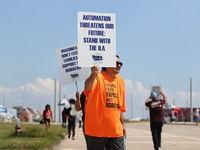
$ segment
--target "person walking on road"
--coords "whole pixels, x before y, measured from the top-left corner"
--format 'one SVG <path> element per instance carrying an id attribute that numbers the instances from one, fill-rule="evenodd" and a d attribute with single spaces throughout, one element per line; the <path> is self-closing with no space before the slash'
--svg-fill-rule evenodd
<path id="1" fill-rule="evenodd" d="M 68 138 L 70 138 L 71 136 L 71 129 L 73 133 L 72 132 L 72 140 L 75 140 L 75 122 L 76 118 L 75 113 L 74 115 L 72 108 L 73 110 L 72 106 L 75 104 L 75 100 L 74 99 L 70 99 L 69 102 L 71 107 L 68 108 L 66 112 L 67 112 L 68 122 Z"/>
<path id="2" fill-rule="evenodd" d="M 89 78 L 85 82 L 85 90 L 84 94 L 88 97 L 87 104 L 85 112 L 85 133 L 87 146 L 87 150 L 102 150 L 106 147 L 106 150 L 124 150 L 124 136 L 126 132 L 122 113 L 126 111 L 125 100 L 125 84 L 122 78 L 118 75 L 117 75 L 120 71 L 122 64 L 119 59 L 119 56 L 116 56 L 116 67 L 106 67 L 104 72 L 100 73 L 98 66 L 93 66 L 91 69 L 91 74 Z"/>
<path id="3" fill-rule="evenodd" d="M 161 135 L 164 118 L 163 113 L 163 105 L 166 103 L 167 99 L 165 95 L 164 95 L 162 91 L 160 92 L 163 97 L 163 99 L 157 100 L 157 96 L 156 92 L 152 92 L 148 99 L 146 100 L 145 104 L 148 108 L 149 106 L 150 114 L 150 127 L 152 135 L 154 146 L 155 150 L 160 150 L 161 148 Z M 151 102 L 150 100 L 151 98 Z"/>

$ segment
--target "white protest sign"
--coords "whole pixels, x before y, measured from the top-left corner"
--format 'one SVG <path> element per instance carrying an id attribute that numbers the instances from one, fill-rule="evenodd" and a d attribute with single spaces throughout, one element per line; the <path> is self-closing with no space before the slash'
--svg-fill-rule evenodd
<path id="1" fill-rule="evenodd" d="M 115 14 L 109 13 L 104 13 L 82 12 L 78 12 L 78 44 L 79 50 L 78 54 L 79 60 L 79 65 L 85 67 L 90 67 L 96 65 L 100 67 L 116 67 L 116 21 Z"/>
<path id="2" fill-rule="evenodd" d="M 160 93 L 161 89 L 162 91 L 162 86 L 151 86 L 151 92 L 156 92 L 157 96 L 157 99 L 162 99 L 162 95 Z"/>
<path id="3" fill-rule="evenodd" d="M 67 46 L 69 47 L 60 48 L 55 50 L 60 74 L 62 85 L 70 83 L 75 82 L 82 80 L 84 80 L 89 77 L 88 69 L 84 67 L 79 67 L 78 64 L 78 50 L 77 45 Z"/>

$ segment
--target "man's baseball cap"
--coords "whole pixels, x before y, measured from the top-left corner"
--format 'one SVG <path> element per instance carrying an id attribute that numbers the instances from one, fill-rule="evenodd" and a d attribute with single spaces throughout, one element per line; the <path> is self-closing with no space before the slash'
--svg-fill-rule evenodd
<path id="1" fill-rule="evenodd" d="M 150 96 L 152 97 L 150 98 L 156 98 L 157 96 L 156 92 L 152 92 Z"/>

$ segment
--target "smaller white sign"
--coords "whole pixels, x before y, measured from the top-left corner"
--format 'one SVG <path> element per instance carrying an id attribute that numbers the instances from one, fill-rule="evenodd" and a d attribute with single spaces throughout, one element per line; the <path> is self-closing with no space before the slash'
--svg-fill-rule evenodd
<path id="1" fill-rule="evenodd" d="M 151 92 L 156 92 L 157 96 L 157 99 L 162 99 L 162 95 L 160 93 L 161 89 L 162 91 L 162 86 L 151 86 Z"/>
<path id="2" fill-rule="evenodd" d="M 77 45 L 72 45 L 67 47 L 56 49 L 56 54 L 58 65 L 59 70 L 61 79 L 62 85 L 75 82 L 82 80 L 84 80 L 88 78 L 89 76 L 88 69 L 85 67 L 79 67 L 78 64 L 78 50 Z"/>

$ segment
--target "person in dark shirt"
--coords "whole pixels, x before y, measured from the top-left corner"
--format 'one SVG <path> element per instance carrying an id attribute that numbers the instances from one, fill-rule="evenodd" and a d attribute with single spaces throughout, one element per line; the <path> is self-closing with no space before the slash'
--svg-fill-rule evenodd
<path id="1" fill-rule="evenodd" d="M 157 150 L 161 149 L 161 135 L 164 118 L 163 113 L 163 105 L 166 103 L 167 99 L 165 95 L 164 95 L 162 91 L 160 92 L 163 97 L 163 99 L 161 99 L 157 100 L 157 96 L 156 92 L 152 92 L 148 99 L 145 102 L 145 104 L 148 108 L 149 106 L 150 116 L 150 125 L 153 141 L 155 150 Z M 150 100 L 151 98 L 151 102 Z"/>
<path id="2" fill-rule="evenodd" d="M 74 113 L 73 115 L 72 108 L 72 107 L 75 103 L 75 100 L 74 99 L 70 99 L 69 101 L 71 108 L 70 106 L 67 110 L 68 124 L 68 138 L 70 138 L 71 134 L 71 129 L 73 133 L 72 136 L 72 140 L 75 140 L 75 136 L 74 138 L 75 134 L 75 121 L 76 117 Z"/>

